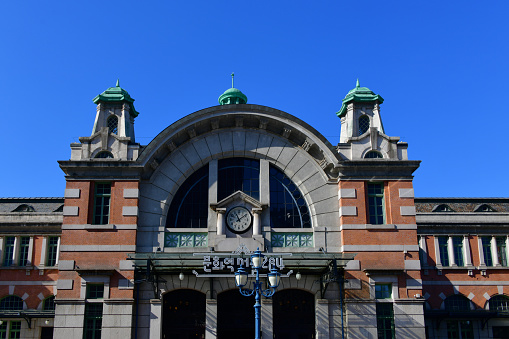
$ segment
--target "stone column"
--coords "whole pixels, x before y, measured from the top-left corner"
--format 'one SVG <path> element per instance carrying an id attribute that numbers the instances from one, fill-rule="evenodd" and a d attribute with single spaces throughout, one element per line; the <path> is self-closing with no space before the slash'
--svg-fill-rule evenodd
<path id="1" fill-rule="evenodd" d="M 18 264 L 19 266 L 20 252 L 20 247 L 21 237 L 17 236 L 15 238 L 14 246 L 13 261 L 13 265 L 17 266 Z"/>
<path id="2" fill-rule="evenodd" d="M 216 235 L 222 235 L 225 233 L 224 230 L 224 215 L 226 211 L 226 208 L 218 208 L 216 209 L 217 215 Z"/>
<path id="3" fill-rule="evenodd" d="M 472 266 L 472 260 L 470 252 L 469 237 L 466 235 L 465 234 L 463 241 L 463 248 L 465 260 L 465 266 Z"/>
<path id="4" fill-rule="evenodd" d="M 252 208 L 253 218 L 253 234 L 254 236 L 259 235 L 261 235 L 261 224 L 260 215 L 262 211 L 262 209 L 260 208 Z"/>
<path id="5" fill-rule="evenodd" d="M 152 339 L 160 339 L 161 337 L 161 331 L 162 327 L 161 320 L 161 312 L 162 308 L 161 301 L 160 299 L 151 299 L 150 302 L 150 334 L 149 338 Z"/>
<path id="6" fill-rule="evenodd" d="M 261 313 L 262 329 L 262 339 L 273 339 L 273 300 L 269 298 L 263 298 L 262 301 Z"/>
<path id="7" fill-rule="evenodd" d="M 478 238 L 478 243 L 480 262 L 480 266 L 486 266 L 486 264 L 484 258 L 484 250 L 482 242 L 482 239 L 479 235 Z"/>
<path id="8" fill-rule="evenodd" d="M 427 258 L 427 251 L 426 240 L 425 236 L 421 236 L 419 240 L 419 244 L 420 248 L 422 251 L 422 266 L 426 266 L 428 265 Z"/>
<path id="9" fill-rule="evenodd" d="M 216 339 L 217 337 L 217 300 L 215 299 L 206 299 L 206 322 L 205 339 Z"/>
<path id="10" fill-rule="evenodd" d="M 451 266 L 457 266 L 457 265 L 454 254 L 453 244 L 453 240 L 451 236 L 450 237 L 449 235 L 447 244 L 448 246 L 449 264 Z"/>
<path id="11" fill-rule="evenodd" d="M 436 266 L 442 266 L 441 257 L 440 255 L 439 240 L 437 236 L 434 236 L 435 252 L 435 260 Z"/>
<path id="12" fill-rule="evenodd" d="M 270 197 L 269 178 L 269 163 L 267 160 L 261 159 L 260 162 L 260 201 L 262 205 L 266 205 L 269 204 Z"/>
<path id="13" fill-rule="evenodd" d="M 493 260 L 493 266 L 501 266 L 499 262 L 497 247 L 496 237 L 494 236 L 492 236 L 491 241 L 491 252 Z"/>

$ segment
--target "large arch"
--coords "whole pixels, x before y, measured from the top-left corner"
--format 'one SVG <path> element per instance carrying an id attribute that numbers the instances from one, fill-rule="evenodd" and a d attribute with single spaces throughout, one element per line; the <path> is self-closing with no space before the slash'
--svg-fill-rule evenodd
<path id="1" fill-rule="evenodd" d="M 205 338 L 206 309 L 205 298 L 205 294 L 191 289 L 177 289 L 164 294 L 163 296 L 162 315 L 162 338 L 182 339 L 201 338 Z"/>
<path id="2" fill-rule="evenodd" d="M 273 327 L 273 335 L 275 339 L 309 339 L 314 338 L 315 330 L 315 299 L 313 293 L 299 289 L 285 289 L 275 293 L 273 297 Z"/>

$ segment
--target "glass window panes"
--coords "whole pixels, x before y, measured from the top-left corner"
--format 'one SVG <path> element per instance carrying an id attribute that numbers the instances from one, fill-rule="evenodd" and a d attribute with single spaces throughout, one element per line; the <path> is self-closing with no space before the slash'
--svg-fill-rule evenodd
<path id="1" fill-rule="evenodd" d="M 10 295 L 0 300 L 0 310 L 3 311 L 22 310 L 23 308 L 23 301 L 20 297 L 12 295 Z"/>
<path id="2" fill-rule="evenodd" d="M 87 284 L 86 289 L 86 298 L 89 299 L 102 299 L 104 296 L 104 284 Z"/>
<path id="3" fill-rule="evenodd" d="M 367 132 L 370 126 L 370 120 L 368 116 L 366 115 L 362 115 L 359 119 L 358 121 L 359 125 L 359 136 Z"/>
<path id="4" fill-rule="evenodd" d="M 463 237 L 462 237 L 454 236 L 456 237 L 452 237 L 453 246 L 453 250 L 455 262 L 457 266 L 464 266 L 463 244 Z"/>
<path id="5" fill-rule="evenodd" d="M 271 227 L 278 228 L 307 228 L 311 227 L 311 220 L 306 201 L 298 188 L 281 170 L 271 165 L 269 172 L 270 198 L 270 211 Z"/>
<path id="6" fill-rule="evenodd" d="M 447 321 L 447 339 L 473 339 L 474 337 L 473 326 L 472 321 L 468 320 L 455 321 Z"/>
<path id="7" fill-rule="evenodd" d="M 166 227 L 171 228 L 207 228 L 208 212 L 209 166 L 205 165 L 192 174 L 188 178 L 180 187 L 172 199 L 166 222 Z"/>
<path id="8" fill-rule="evenodd" d="M 383 158 L 382 154 L 380 152 L 372 150 L 372 151 L 367 152 L 364 157 L 365 158 Z"/>
<path id="9" fill-rule="evenodd" d="M 481 239 L 482 243 L 483 257 L 484 257 L 485 265 L 491 267 L 489 266 L 493 266 L 492 254 L 491 253 L 491 237 L 482 237 Z"/>
<path id="10" fill-rule="evenodd" d="M 5 237 L 4 249 L 3 266 L 9 266 L 13 265 L 14 251 L 15 241 L 15 237 L 11 236 L 7 237 Z"/>
<path id="11" fill-rule="evenodd" d="M 94 214 L 93 223 L 99 225 L 109 224 L 110 199 L 111 195 L 111 183 L 95 183 L 94 208 Z"/>
<path id="12" fill-rule="evenodd" d="M 381 302 L 376 304 L 376 311 L 377 325 L 378 339 L 391 339 L 395 338 L 394 317 L 393 308 L 393 304 L 389 302 Z"/>
<path id="13" fill-rule="evenodd" d="M 47 266 L 55 266 L 56 264 L 58 253 L 58 243 L 59 237 L 48 237 L 48 249 L 46 263 Z"/>
<path id="14" fill-rule="evenodd" d="M 0 325 L 0 339 L 5 339 L 7 338 L 7 334 L 8 322 L 6 321 L 4 321 L 3 324 Z"/>
<path id="15" fill-rule="evenodd" d="M 21 338 L 21 321 L 10 321 L 9 338 L 10 339 L 17 339 Z"/>
<path id="16" fill-rule="evenodd" d="M 496 295 L 498 296 L 493 296 L 489 301 L 489 310 L 492 311 L 497 311 L 507 313 L 509 313 L 509 297 L 508 297 L 504 295 Z"/>
<path id="17" fill-rule="evenodd" d="M 259 187 L 260 169 L 259 160 L 244 158 L 228 158 L 218 160 L 218 202 L 237 191 L 241 191 L 256 199 L 259 199 Z"/>
<path id="18" fill-rule="evenodd" d="M 471 302 L 469 299 L 464 296 L 460 295 L 454 295 L 446 298 L 444 302 L 444 306 L 446 311 L 467 311 L 471 310 L 470 304 Z"/>
<path id="19" fill-rule="evenodd" d="M 43 310 L 46 311 L 53 311 L 55 310 L 55 306 L 54 299 L 55 301 L 55 296 L 51 296 L 47 298 L 43 301 Z"/>
<path id="20" fill-rule="evenodd" d="M 98 153 L 95 157 L 96 158 L 113 158 L 113 156 L 111 152 L 107 151 L 102 151 Z"/>
<path id="21" fill-rule="evenodd" d="M 21 237 L 20 240 L 20 249 L 19 262 L 19 266 L 27 266 L 29 262 L 28 254 L 29 252 L 30 237 Z"/>
<path id="22" fill-rule="evenodd" d="M 438 241 L 440 257 L 442 266 L 450 266 L 449 260 L 448 243 L 448 237 L 438 237 Z"/>
<path id="23" fill-rule="evenodd" d="M 506 241 L 506 237 L 496 237 L 497 253 L 499 264 L 503 266 L 507 266 L 507 256 Z"/>
<path id="24" fill-rule="evenodd" d="M 375 295 L 376 299 L 388 299 L 392 298 L 392 285 L 390 284 L 376 284 L 375 287 Z"/>
<path id="25" fill-rule="evenodd" d="M 118 120 L 117 116 L 113 115 L 111 115 L 107 120 L 107 125 L 109 129 L 110 133 L 117 134 L 118 126 Z"/>
<path id="26" fill-rule="evenodd" d="M 385 224 L 384 209 L 385 209 L 384 202 L 384 183 L 368 183 L 367 187 L 368 191 L 368 202 L 369 224 Z"/>
<path id="27" fill-rule="evenodd" d="M 103 311 L 103 303 L 86 303 L 85 306 L 84 332 L 83 338 L 88 339 L 97 339 L 101 338 L 102 321 Z"/>

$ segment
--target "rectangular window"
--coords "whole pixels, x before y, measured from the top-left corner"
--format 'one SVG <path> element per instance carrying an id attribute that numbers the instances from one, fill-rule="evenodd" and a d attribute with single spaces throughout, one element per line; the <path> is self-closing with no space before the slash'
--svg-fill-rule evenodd
<path id="1" fill-rule="evenodd" d="M 59 237 L 48 237 L 48 244 L 47 253 L 46 266 L 55 266 L 57 262 L 58 252 L 58 245 Z"/>
<path id="2" fill-rule="evenodd" d="M 507 258 L 506 241 L 506 237 L 496 237 L 497 253 L 499 264 L 503 266 L 507 266 Z"/>
<path id="3" fill-rule="evenodd" d="M 493 335 L 493 339 L 502 339 L 509 338 L 509 326 L 494 326 L 492 327 Z"/>
<path id="4" fill-rule="evenodd" d="M 375 287 L 375 295 L 376 299 L 388 299 L 392 298 L 392 285 L 390 284 L 376 284 Z"/>
<path id="5" fill-rule="evenodd" d="M 86 289 L 86 298 L 89 299 L 102 299 L 104 296 L 104 284 L 87 284 Z"/>
<path id="6" fill-rule="evenodd" d="M 384 224 L 385 220 L 384 209 L 385 209 L 384 202 L 384 183 L 368 183 L 367 187 L 368 195 L 368 202 L 369 224 Z"/>
<path id="7" fill-rule="evenodd" d="M 395 337 L 394 321 L 393 304 L 388 302 L 382 302 L 376 304 L 377 329 L 378 335 L 378 339 L 394 339 Z"/>
<path id="8" fill-rule="evenodd" d="M 9 237 L 5 237 L 4 250 L 3 266 L 9 266 L 13 265 L 14 251 L 15 241 L 15 237 L 11 236 Z"/>
<path id="9" fill-rule="evenodd" d="M 485 263 L 485 265 L 489 267 L 493 266 L 492 256 L 491 251 L 491 237 L 483 237 L 481 238 L 482 242 L 482 245 L 483 255 Z"/>
<path id="10" fill-rule="evenodd" d="M 442 266 L 450 266 L 449 260 L 448 243 L 448 237 L 438 237 L 438 241 L 440 258 Z"/>
<path id="11" fill-rule="evenodd" d="M 12 321 L 10 322 L 9 339 L 17 339 L 21 338 L 21 334 L 20 336 L 21 330 L 21 321 Z"/>
<path id="12" fill-rule="evenodd" d="M 4 321 L 3 324 L 0 325 L 0 339 L 6 339 L 7 337 L 7 328 L 8 322 L 6 321 Z"/>
<path id="13" fill-rule="evenodd" d="M 464 266 L 463 242 L 463 237 L 452 237 L 453 246 L 453 250 L 455 262 L 457 266 Z"/>
<path id="14" fill-rule="evenodd" d="M 474 337 L 473 325 L 472 321 L 463 320 L 465 321 L 447 321 L 447 339 L 473 339 Z"/>
<path id="15" fill-rule="evenodd" d="M 103 312 L 103 303 L 86 303 L 85 306 L 84 332 L 83 338 L 90 339 L 100 339 L 101 337 L 102 320 Z"/>
<path id="16" fill-rule="evenodd" d="M 108 224 L 109 222 L 110 201 L 111 195 L 111 183 L 95 183 L 94 205 L 94 209 L 93 224 L 101 225 Z"/>
<path id="17" fill-rule="evenodd" d="M 28 254 L 29 254 L 30 237 L 21 237 L 20 240 L 20 251 L 19 262 L 19 266 L 27 266 L 29 262 Z"/>

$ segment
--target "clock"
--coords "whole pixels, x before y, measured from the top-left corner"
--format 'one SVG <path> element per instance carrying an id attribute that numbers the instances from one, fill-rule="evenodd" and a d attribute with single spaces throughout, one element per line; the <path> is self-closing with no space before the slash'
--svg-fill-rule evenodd
<path id="1" fill-rule="evenodd" d="M 252 216 L 247 208 L 240 206 L 231 208 L 226 217 L 226 222 L 228 229 L 234 233 L 240 234 L 246 232 L 250 227 L 252 223 Z"/>

